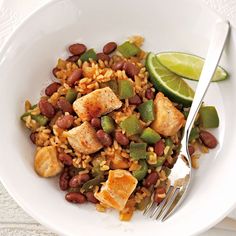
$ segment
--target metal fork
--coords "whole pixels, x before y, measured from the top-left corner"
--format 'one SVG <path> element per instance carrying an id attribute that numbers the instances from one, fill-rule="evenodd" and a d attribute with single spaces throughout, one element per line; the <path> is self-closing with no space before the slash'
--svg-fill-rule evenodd
<path id="1" fill-rule="evenodd" d="M 230 27 L 229 22 L 223 21 L 216 24 L 214 33 L 212 37 L 205 62 L 199 80 L 195 94 L 184 129 L 181 142 L 181 147 L 179 152 L 177 161 L 173 168 L 169 177 L 171 183 L 165 197 L 158 206 L 153 200 L 153 195 L 151 201 L 142 214 L 147 215 L 151 218 L 155 218 L 158 220 L 165 221 L 169 216 L 173 214 L 183 201 L 188 193 L 192 179 L 192 173 L 191 160 L 188 149 L 188 143 L 190 132 L 202 102 L 218 64 L 221 57 Z"/>

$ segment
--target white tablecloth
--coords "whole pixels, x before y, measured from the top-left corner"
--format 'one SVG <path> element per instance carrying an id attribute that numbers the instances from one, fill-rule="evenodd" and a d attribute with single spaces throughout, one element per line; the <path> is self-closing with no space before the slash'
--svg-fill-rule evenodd
<path id="1" fill-rule="evenodd" d="M 21 236 L 25 235 L 38 236 L 55 236 L 55 235 L 36 222 L 21 209 L 8 194 L 0 182 L 0 236 Z M 7 37 L 15 28 L 21 21 L 22 19 L 35 9 L 42 5 L 51 0 L 0 0 L 0 47 Z M 205 3 L 210 7 L 230 20 L 231 24 L 236 27 L 236 0 L 201 0 Z M 228 219 L 229 220 L 220 224 L 216 227 L 201 235 L 202 236 L 236 236 L 236 231 L 232 231 L 221 229 L 231 225 L 233 227 L 234 222 L 232 222 Z M 234 217 L 236 220 L 236 210 L 230 214 L 230 217 Z"/>

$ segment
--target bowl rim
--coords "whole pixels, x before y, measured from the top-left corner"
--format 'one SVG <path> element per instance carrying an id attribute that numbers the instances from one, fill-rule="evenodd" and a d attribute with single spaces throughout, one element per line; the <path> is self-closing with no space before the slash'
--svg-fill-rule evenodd
<path id="1" fill-rule="evenodd" d="M 10 184 L 7 183 L 7 180 L 0 174 L 0 181 L 4 187 L 17 204 L 30 216 L 39 223 L 41 224 L 51 231 L 60 235 L 68 235 L 68 233 L 59 229 L 54 225 L 52 225 L 45 220 L 44 221 L 44 217 L 33 212 L 30 207 L 26 204 L 24 200 L 20 195 L 19 193 L 14 190 L 14 186 Z M 14 30 L 9 34 L 0 48 L 0 62 L 2 61 L 1 60 L 5 54 L 6 50 L 16 34 L 17 34 L 25 24 L 27 24 L 28 20 L 36 14 L 38 14 L 46 8 L 59 2 L 63 2 L 65 0 L 49 0 L 48 2 L 44 3 L 40 6 L 38 7 L 25 17 L 24 17 Z M 192 232 L 191 235 L 197 235 L 202 233 L 208 230 L 224 219 L 235 207 L 236 209 L 236 200 L 235 198 L 235 202 L 231 204 L 229 208 L 219 217 L 215 219 L 214 219 L 203 227 Z M 222 19 L 226 18 L 225 17 L 214 9 L 210 8 L 210 6 L 206 4 L 202 1 L 198 1 L 194 0 L 200 5 L 204 5 L 204 8 L 206 8 L 210 11 L 215 13 L 217 15 Z M 229 20 L 228 22 L 230 23 L 231 29 L 236 30 L 236 26 L 232 25 Z"/>

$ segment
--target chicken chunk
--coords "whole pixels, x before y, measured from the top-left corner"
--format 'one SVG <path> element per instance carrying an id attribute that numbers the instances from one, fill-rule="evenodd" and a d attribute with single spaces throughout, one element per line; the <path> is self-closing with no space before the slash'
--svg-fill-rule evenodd
<path id="1" fill-rule="evenodd" d="M 151 126 L 156 132 L 165 136 L 172 136 L 176 134 L 185 123 L 185 119 L 183 114 L 176 108 L 174 106 L 170 100 L 166 97 L 165 97 L 163 93 L 159 92 L 156 96 L 155 101 L 154 99 L 155 119 Z"/>
<path id="2" fill-rule="evenodd" d="M 94 153 L 101 149 L 103 147 L 102 145 L 97 138 L 95 129 L 93 128 L 89 122 L 85 121 L 84 123 L 79 126 L 72 129 L 67 132 L 67 137 L 68 141 L 73 148 L 77 151 L 81 153 L 88 154 Z"/>
<path id="3" fill-rule="evenodd" d="M 45 177 L 51 177 L 55 176 L 61 172 L 63 168 L 63 164 L 58 160 L 57 156 L 57 152 L 56 147 L 52 146 L 45 146 L 47 147 L 43 147 L 38 151 L 37 151 L 35 156 L 34 165 L 35 170 L 40 176 Z"/>
<path id="4" fill-rule="evenodd" d="M 109 173 L 108 179 L 101 189 L 99 193 L 95 193 L 95 197 L 101 202 L 106 205 L 115 209 L 120 210 L 124 209 L 125 206 L 130 196 L 136 187 L 136 186 L 138 182 L 136 178 L 132 176 L 130 172 L 125 170 L 118 169 L 116 170 L 110 170 Z"/>
<path id="5" fill-rule="evenodd" d="M 88 121 L 95 117 L 99 117 L 102 115 L 110 112 L 121 107 L 122 104 L 115 94 L 109 87 L 105 87 L 105 88 L 98 89 L 82 97 L 77 99 L 73 104 L 73 107 L 78 116 L 83 120 L 81 121 Z"/>

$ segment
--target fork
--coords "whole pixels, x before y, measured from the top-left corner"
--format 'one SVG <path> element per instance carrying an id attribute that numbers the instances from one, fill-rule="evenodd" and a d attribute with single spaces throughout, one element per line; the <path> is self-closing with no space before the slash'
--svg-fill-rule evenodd
<path id="1" fill-rule="evenodd" d="M 164 221 L 174 213 L 181 204 L 187 195 L 189 191 L 192 180 L 192 175 L 191 158 L 189 154 L 188 147 L 188 142 L 192 126 L 200 108 L 204 97 L 209 86 L 212 78 L 214 74 L 222 54 L 227 37 L 230 27 L 229 21 L 222 21 L 216 24 L 214 32 L 211 39 L 206 58 L 199 80 L 195 94 L 189 113 L 182 136 L 180 149 L 178 155 L 177 161 L 174 166 L 169 177 L 170 182 L 170 186 L 167 192 L 165 197 L 158 206 L 153 200 L 153 195 L 151 202 L 148 204 L 143 213 L 144 215 L 148 215 L 152 218 L 156 218 L 158 220 Z"/>

